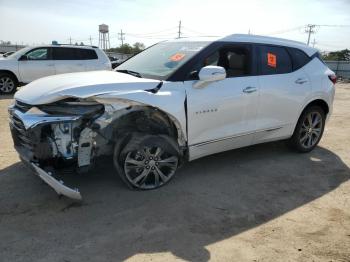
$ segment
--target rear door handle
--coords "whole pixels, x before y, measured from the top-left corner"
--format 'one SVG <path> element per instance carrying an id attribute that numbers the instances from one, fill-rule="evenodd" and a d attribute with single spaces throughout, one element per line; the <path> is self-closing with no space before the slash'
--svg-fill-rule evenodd
<path id="1" fill-rule="evenodd" d="M 307 82 L 308 82 L 308 80 L 304 78 L 297 78 L 299 79 L 295 80 L 295 83 L 298 84 L 303 84 Z"/>
<path id="2" fill-rule="evenodd" d="M 255 87 L 249 87 L 251 86 L 244 88 L 243 91 L 245 93 L 252 93 L 257 91 L 257 88 Z"/>

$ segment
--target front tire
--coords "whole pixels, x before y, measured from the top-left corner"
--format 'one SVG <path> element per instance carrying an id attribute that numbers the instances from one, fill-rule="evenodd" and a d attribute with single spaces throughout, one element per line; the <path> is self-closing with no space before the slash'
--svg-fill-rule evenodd
<path id="1" fill-rule="evenodd" d="M 116 143 L 113 159 L 116 170 L 126 184 L 130 187 L 136 189 L 147 190 L 159 188 L 169 182 L 175 174 L 180 160 L 179 148 L 176 142 L 171 137 L 164 135 L 135 134 L 130 137 L 122 149 Z"/>
<path id="2" fill-rule="evenodd" d="M 11 94 L 15 92 L 17 88 L 18 84 L 17 78 L 16 80 L 15 77 L 10 74 L 6 73 L 0 73 L 0 94 Z"/>
<path id="3" fill-rule="evenodd" d="M 321 107 L 317 106 L 311 106 L 306 108 L 300 117 L 297 124 L 292 137 L 289 139 L 288 143 L 291 147 L 299 152 L 305 153 L 313 150 L 317 145 L 322 137 L 325 125 L 325 120 L 326 116 L 324 111 Z"/>

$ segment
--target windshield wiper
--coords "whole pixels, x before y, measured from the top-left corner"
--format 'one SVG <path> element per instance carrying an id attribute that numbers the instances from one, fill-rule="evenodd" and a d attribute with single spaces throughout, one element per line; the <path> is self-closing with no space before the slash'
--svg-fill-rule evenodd
<path id="1" fill-rule="evenodd" d="M 141 74 L 137 72 L 129 70 L 123 70 L 119 69 L 121 70 L 116 70 L 117 72 L 124 73 L 132 75 L 136 77 L 142 78 Z"/>

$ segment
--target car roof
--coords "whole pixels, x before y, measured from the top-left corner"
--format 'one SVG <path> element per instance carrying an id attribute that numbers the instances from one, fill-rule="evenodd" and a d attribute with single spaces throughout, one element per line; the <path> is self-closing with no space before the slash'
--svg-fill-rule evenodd
<path id="1" fill-rule="evenodd" d="M 318 50 L 307 45 L 301 42 L 280 38 L 264 36 L 247 34 L 233 34 L 224 37 L 216 36 L 210 37 L 212 36 L 204 37 L 194 37 L 184 38 L 169 40 L 170 42 L 177 41 L 184 41 L 189 42 L 193 41 L 214 42 L 218 41 L 221 42 L 229 42 L 252 43 L 258 43 L 265 44 L 278 45 L 297 48 L 303 51 L 310 56 L 318 52 Z"/>

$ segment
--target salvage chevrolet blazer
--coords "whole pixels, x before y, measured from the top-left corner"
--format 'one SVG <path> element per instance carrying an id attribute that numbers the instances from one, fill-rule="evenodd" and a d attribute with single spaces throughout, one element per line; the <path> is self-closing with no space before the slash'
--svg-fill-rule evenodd
<path id="1" fill-rule="evenodd" d="M 267 37 L 235 34 L 222 38 L 187 38 L 161 42 L 147 49 L 118 66 L 115 71 L 100 71 L 66 74 L 39 79 L 25 86 L 15 94 L 15 103 L 9 107 L 10 125 L 15 147 L 23 161 L 33 168 L 37 174 L 59 193 L 75 199 L 81 199 L 80 191 L 69 188 L 55 178 L 55 171 L 67 167 L 80 171 L 89 170 L 100 155 L 111 155 L 117 173 L 129 187 L 139 189 L 154 189 L 166 184 L 174 175 L 178 167 L 184 163 L 207 155 L 259 143 L 278 140 L 287 140 L 290 146 L 300 152 L 308 152 L 315 148 L 322 136 L 326 120 L 331 115 L 334 93 L 335 75 L 321 60 L 317 50 L 299 42 Z"/>

